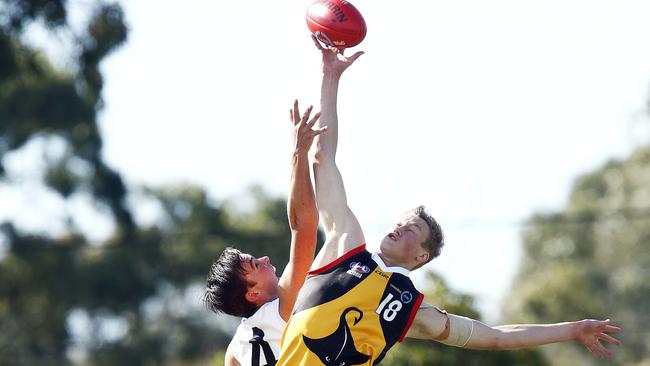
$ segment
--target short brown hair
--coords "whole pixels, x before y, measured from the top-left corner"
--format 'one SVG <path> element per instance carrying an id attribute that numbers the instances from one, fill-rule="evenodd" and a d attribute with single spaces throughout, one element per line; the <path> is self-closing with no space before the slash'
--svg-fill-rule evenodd
<path id="1" fill-rule="evenodd" d="M 429 234 L 425 240 L 421 245 L 429 254 L 429 259 L 425 262 L 420 264 L 413 268 L 413 270 L 421 267 L 430 261 L 439 256 L 444 245 L 444 239 L 441 227 L 435 219 L 431 215 L 424 206 L 419 206 L 409 212 L 405 215 L 414 216 L 418 216 L 426 222 L 430 230 Z"/>
<path id="2" fill-rule="evenodd" d="M 249 317 L 253 315 L 258 307 L 247 300 L 245 295 L 248 290 L 249 284 L 245 278 L 245 274 L 242 264 L 242 253 L 238 250 L 228 246 L 215 261 L 211 264 L 206 281 L 206 291 L 203 299 L 206 306 L 211 310 L 216 313 L 222 312 L 231 315 L 241 317 Z"/>

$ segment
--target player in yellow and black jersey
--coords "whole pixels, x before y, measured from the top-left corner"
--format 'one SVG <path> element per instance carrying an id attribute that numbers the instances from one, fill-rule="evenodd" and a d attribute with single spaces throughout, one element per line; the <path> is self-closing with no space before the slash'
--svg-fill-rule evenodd
<path id="1" fill-rule="evenodd" d="M 408 271 L 400 267 L 392 268 L 386 266 L 377 254 L 371 255 L 363 245 L 354 249 L 323 268 L 310 272 L 297 300 L 291 320 L 291 325 L 285 334 L 287 340 L 291 339 L 292 344 L 285 344 L 286 349 L 297 349 L 306 348 L 302 364 L 317 364 L 318 360 L 327 365 L 348 362 L 355 364 L 365 364 L 371 359 L 378 363 L 390 347 L 396 342 L 402 340 L 419 307 L 423 297 L 415 288 L 408 277 Z M 293 334 L 297 330 L 301 334 Z"/>
<path id="2" fill-rule="evenodd" d="M 611 351 L 603 347 L 602 341 L 617 345 L 621 343 L 607 333 L 621 331 L 607 321 L 590 320 L 542 325 L 509 325 L 492 327 L 475 320 L 447 313 L 426 303 L 408 278 L 409 271 L 419 268 L 438 256 L 443 245 L 442 231 L 437 222 L 421 207 L 407 213 L 381 241 L 378 254 L 369 254 L 364 247 L 365 239 L 358 221 L 348 206 L 342 178 L 335 161 L 338 135 L 337 98 L 340 75 L 363 54 L 358 52 L 348 58 L 333 46 L 325 48 L 313 37 L 323 56 L 323 75 L 321 87 L 321 107 L 320 128 L 327 126 L 329 132 L 316 137 L 315 154 L 312 158 L 315 180 L 317 204 L 322 225 L 326 233 L 325 244 L 315 259 L 281 340 L 281 354 L 276 366 L 373 365 L 380 362 L 390 347 L 406 336 L 414 338 L 429 339 L 453 346 L 477 349 L 510 349 L 530 347 L 550 343 L 574 340 L 584 345 L 598 357 L 611 355 Z M 394 140 L 386 142 L 385 147 L 404 155 L 404 159 L 417 159 L 398 143 L 408 139 L 408 135 L 397 126 Z M 412 174 L 403 174 L 398 167 L 391 167 L 390 179 L 419 179 Z M 427 164 L 423 163 L 423 170 L 428 169 Z"/>

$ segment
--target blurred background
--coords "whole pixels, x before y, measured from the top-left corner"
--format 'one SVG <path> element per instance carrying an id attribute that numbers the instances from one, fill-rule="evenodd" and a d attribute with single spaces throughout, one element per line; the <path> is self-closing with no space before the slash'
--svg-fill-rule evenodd
<path id="1" fill-rule="evenodd" d="M 290 235 L 285 212 L 290 166 L 291 139 L 287 111 L 295 97 L 305 106 L 318 103 L 320 56 L 310 41 L 303 14 L 310 1 L 189 1 L 0 0 L 0 365 L 218 365 L 239 319 L 209 313 L 200 302 L 208 266 L 225 246 L 232 245 L 258 256 L 269 255 L 280 274 L 287 260 Z M 400 1 L 356 0 L 369 28 L 367 38 L 358 48 L 367 52 L 344 75 L 339 94 L 340 141 L 338 158 L 351 206 L 361 223 L 372 251 L 400 214 L 422 203 L 441 221 L 447 240 L 442 256 L 412 275 L 432 304 L 494 325 L 513 322 L 556 322 L 589 318 L 610 318 L 624 329 L 623 344 L 609 361 L 598 361 L 578 345 L 562 344 L 515 352 L 481 352 L 456 349 L 431 342 L 407 341 L 391 350 L 382 365 L 650 365 L 650 47 L 650 4 L 645 1 L 519 0 Z"/>

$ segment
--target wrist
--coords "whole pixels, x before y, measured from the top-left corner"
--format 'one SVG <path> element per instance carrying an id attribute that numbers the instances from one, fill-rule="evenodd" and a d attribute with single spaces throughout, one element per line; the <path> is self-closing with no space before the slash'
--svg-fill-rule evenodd
<path id="1" fill-rule="evenodd" d="M 343 73 L 338 72 L 328 71 L 324 71 L 323 74 L 323 82 L 327 82 L 338 83 L 342 74 Z"/>
<path id="2" fill-rule="evenodd" d="M 574 321 L 569 323 L 569 335 L 571 340 L 576 340 L 579 338 L 580 330 L 582 327 L 583 321 Z"/>

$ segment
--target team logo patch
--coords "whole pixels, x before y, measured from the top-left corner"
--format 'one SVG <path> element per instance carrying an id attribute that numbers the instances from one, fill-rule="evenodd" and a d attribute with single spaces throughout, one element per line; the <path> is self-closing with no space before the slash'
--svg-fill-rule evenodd
<path id="1" fill-rule="evenodd" d="M 413 299 L 413 295 L 408 291 L 403 291 L 400 296 L 401 301 L 406 304 L 410 303 Z"/>
<path id="2" fill-rule="evenodd" d="M 350 268 L 346 273 L 354 276 L 360 279 L 361 279 L 363 274 L 366 274 L 370 272 L 370 268 L 368 266 L 364 265 L 363 265 L 359 262 L 353 262 L 350 264 Z"/>
<path id="3" fill-rule="evenodd" d="M 339 327 L 331 334 L 322 338 L 312 338 L 302 335 L 303 340 L 308 349 L 320 359 L 323 365 L 347 366 L 358 365 L 365 365 L 370 360 L 370 356 L 363 353 L 356 349 L 352 333 L 350 328 L 358 324 L 363 317 L 363 312 L 355 307 L 350 307 L 345 309 L 339 318 Z M 346 318 L 347 313 L 353 313 L 356 315 L 351 325 Z"/>
<path id="4" fill-rule="evenodd" d="M 364 265 L 363 265 L 359 262 L 352 262 L 350 265 L 350 269 L 355 271 L 358 272 L 363 273 L 365 274 L 370 272 L 370 268 L 368 266 Z"/>

